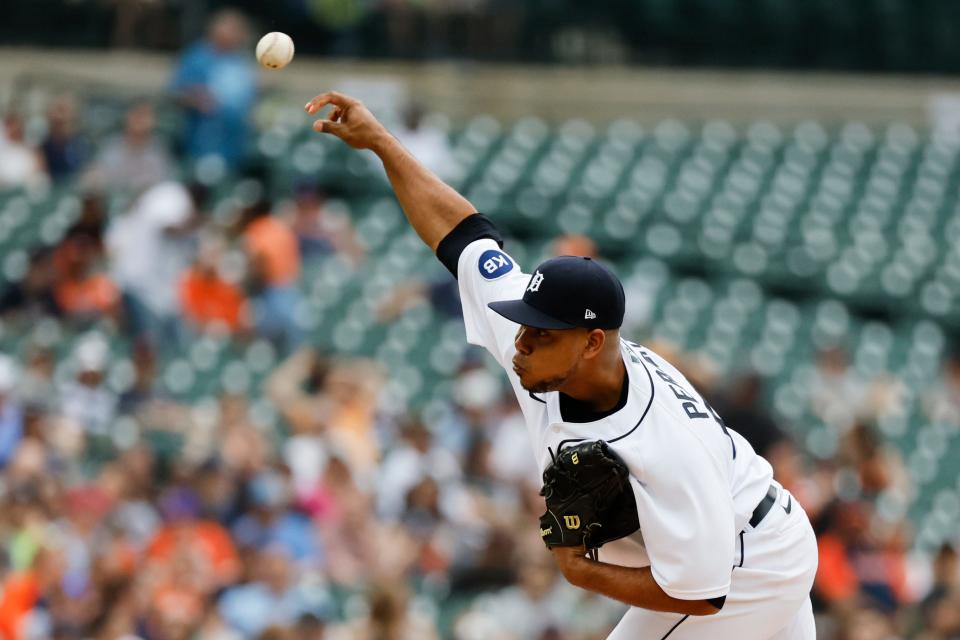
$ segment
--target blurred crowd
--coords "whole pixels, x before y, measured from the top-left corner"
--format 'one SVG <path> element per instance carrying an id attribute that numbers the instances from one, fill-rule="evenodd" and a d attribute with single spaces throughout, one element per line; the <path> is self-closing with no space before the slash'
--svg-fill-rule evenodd
<path id="1" fill-rule="evenodd" d="M 606 637 L 625 607 L 565 585 L 535 532 L 542 501 L 522 418 L 512 396 L 478 353 L 469 352 L 454 379 L 448 404 L 429 413 L 397 412 L 382 400 L 389 375 L 377 363 L 319 351 L 296 320 L 303 265 L 336 258 L 357 266 L 365 260 L 364 242 L 347 217 L 330 208 L 318 183 L 302 182 L 283 200 L 269 201 L 261 191 L 226 216 L 213 216 L 210 188 L 181 171 L 184 166 L 215 166 L 224 173 L 243 175 L 250 114 L 257 92 L 242 15 L 226 11 L 213 19 L 207 38 L 185 51 L 172 75 L 169 97 L 182 109 L 181 143 L 158 134 L 152 101 L 130 103 L 116 138 L 89 140 L 82 126 L 83 102 L 75 96 L 54 96 L 43 114 L 8 111 L 0 135 L 0 193 L 68 185 L 82 201 L 79 218 L 55 246 L 33 249 L 23 276 L 0 292 L 0 317 L 12 327 L 40 327 L 48 317 L 87 333 L 65 354 L 48 341 L 30 342 L 23 353 L 0 354 L 0 638 L 405 640 L 449 637 L 461 640 L 584 640 Z M 904 515 L 915 490 L 897 449 L 887 444 L 874 425 L 897 403 L 901 385 L 890 375 L 863 380 L 839 344 L 819 353 L 809 387 L 809 413 L 838 437 L 834 452 L 815 458 L 769 410 L 768 394 L 761 376 L 713 377 L 696 354 L 679 353 L 668 344 L 649 345 L 684 370 L 729 423 L 773 463 L 777 477 L 803 504 L 819 532 L 820 568 L 813 595 L 822 638 L 841 640 L 960 639 L 960 570 L 955 549 L 947 543 L 931 558 L 913 553 L 912 524 Z M 192 405 L 164 393 L 156 367 L 164 349 L 181 348 L 204 335 L 267 341 L 284 357 L 265 380 L 264 392 L 285 425 L 282 434 L 262 428 L 246 395 L 225 393 L 214 401 Z M 954 351 L 925 402 L 929 420 L 960 427 L 960 351 Z M 385 323 L 418 298 L 427 300 L 448 316 L 457 314 L 455 289 L 448 280 L 410 283 L 380 306 Z M 450 156 L 443 133 L 426 129 L 414 109 L 398 134 L 426 163 L 444 169 Z M 131 382 L 120 393 L 108 378 L 115 339 L 130 343 Z M 566 237 L 552 251 L 590 256 L 596 250 L 585 237 Z M 179 435 L 183 444 L 172 453 L 146 433 Z"/>

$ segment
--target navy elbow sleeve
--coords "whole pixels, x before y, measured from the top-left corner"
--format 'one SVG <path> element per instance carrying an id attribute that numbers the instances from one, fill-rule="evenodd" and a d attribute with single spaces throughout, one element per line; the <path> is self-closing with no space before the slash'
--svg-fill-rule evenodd
<path id="1" fill-rule="evenodd" d="M 435 255 L 456 279 L 459 258 L 463 251 L 470 243 L 483 238 L 489 238 L 495 241 L 502 249 L 503 241 L 497 228 L 491 220 L 483 214 L 478 213 L 469 216 L 463 220 L 439 242 Z"/>

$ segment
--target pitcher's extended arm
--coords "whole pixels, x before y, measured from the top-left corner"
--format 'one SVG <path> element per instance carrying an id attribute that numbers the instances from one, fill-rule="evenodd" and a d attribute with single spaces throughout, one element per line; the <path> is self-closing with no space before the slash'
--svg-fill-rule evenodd
<path id="1" fill-rule="evenodd" d="M 328 92 L 319 95 L 306 104 L 305 111 L 314 116 L 326 105 L 332 105 L 333 109 L 326 119 L 317 120 L 312 127 L 317 131 L 334 135 L 354 148 L 372 150 L 382 161 L 394 191 L 409 222 L 424 242 L 435 252 L 440 242 L 463 220 L 476 212 L 473 205 L 414 158 L 371 113 L 359 100 L 336 92 Z"/>

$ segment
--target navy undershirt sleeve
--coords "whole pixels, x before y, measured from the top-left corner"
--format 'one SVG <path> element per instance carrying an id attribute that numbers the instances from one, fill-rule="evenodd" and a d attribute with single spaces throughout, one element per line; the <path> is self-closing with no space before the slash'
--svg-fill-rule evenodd
<path id="1" fill-rule="evenodd" d="M 439 242 L 435 255 L 456 279 L 459 258 L 464 249 L 474 241 L 484 238 L 490 238 L 497 242 L 499 246 L 503 248 L 503 240 L 498 230 L 491 220 L 482 214 L 476 213 L 464 219 Z"/>

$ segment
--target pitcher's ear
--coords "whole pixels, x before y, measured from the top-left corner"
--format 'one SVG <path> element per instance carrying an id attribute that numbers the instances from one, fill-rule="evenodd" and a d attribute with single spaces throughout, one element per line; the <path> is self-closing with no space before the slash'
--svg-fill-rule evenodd
<path id="1" fill-rule="evenodd" d="M 607 339 L 606 333 L 600 329 L 590 329 L 587 338 L 587 342 L 584 351 L 584 357 L 588 359 L 593 358 L 602 352 L 606 343 Z"/>

